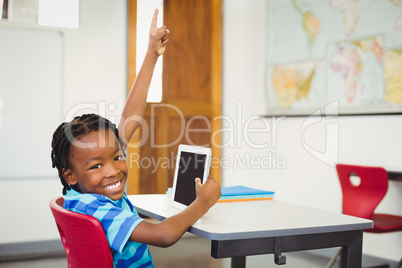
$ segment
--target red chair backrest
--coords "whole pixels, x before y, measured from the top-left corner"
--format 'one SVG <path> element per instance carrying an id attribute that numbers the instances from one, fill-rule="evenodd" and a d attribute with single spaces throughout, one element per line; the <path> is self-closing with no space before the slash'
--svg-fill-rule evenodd
<path id="1" fill-rule="evenodd" d="M 52 199 L 49 204 L 55 220 L 66 254 L 68 263 L 68 267 L 77 268 L 88 268 L 113 267 L 113 262 L 109 245 L 104 231 L 99 221 L 95 218 L 91 216 L 73 212 L 63 208 L 63 197 L 57 197 Z"/>
<path id="2" fill-rule="evenodd" d="M 368 219 L 372 219 L 373 212 L 385 195 L 388 188 L 388 175 L 385 169 L 380 167 L 359 166 L 351 165 L 337 164 L 336 167 L 343 195 L 343 213 L 349 215 Z M 355 174 L 360 178 L 360 185 L 355 185 L 351 182 L 350 177 Z"/>

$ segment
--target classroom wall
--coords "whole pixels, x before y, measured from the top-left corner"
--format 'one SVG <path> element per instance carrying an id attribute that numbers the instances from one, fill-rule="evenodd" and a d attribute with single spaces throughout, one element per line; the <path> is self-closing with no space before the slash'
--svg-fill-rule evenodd
<path id="1" fill-rule="evenodd" d="M 100 107 L 99 111 L 111 119 L 122 110 L 126 93 L 126 1 L 120 0 L 80 0 L 80 27 L 76 29 L 61 29 L 64 39 L 62 108 L 63 120 L 68 120 L 67 116 L 77 115 L 86 112 L 97 112 L 95 107 Z M 0 225 L 0 244 L 20 242 L 59 239 L 59 235 L 48 205 L 51 198 L 61 194 L 62 188 L 55 169 L 55 176 L 47 178 L 7 179 L 0 179 L 0 198 L 1 202 L 0 211 L 1 218 Z M 22 24 L 18 25 L 2 23 L 0 27 L 25 27 Z M 48 148 L 43 149 L 49 151 L 49 165 L 50 163 L 50 139 Z"/>
<path id="2" fill-rule="evenodd" d="M 305 128 L 304 144 L 302 139 L 303 125 L 309 117 L 286 117 L 281 120 L 268 118 L 265 122 L 252 116 L 265 114 L 264 71 L 265 67 L 266 21 L 267 0 L 232 0 L 224 1 L 223 44 L 223 115 L 234 122 L 234 131 L 223 132 L 223 143 L 228 145 L 223 148 L 223 156 L 228 163 L 223 168 L 222 182 L 226 186 L 240 184 L 275 191 L 277 199 L 330 211 L 341 212 L 341 192 L 335 168 L 325 163 L 325 152 L 331 156 L 338 155 L 339 162 L 390 167 L 395 166 L 402 167 L 402 143 L 400 139 L 402 132 L 401 115 L 387 116 L 371 116 L 339 117 L 328 120 L 322 120 Z M 364 253 L 399 261 L 402 250 L 402 232 L 390 234 L 364 234 Z M 378 212 L 402 215 L 402 182 L 391 181 L 386 196 L 377 209 Z M 311 148 L 321 153 L 317 158 L 310 154 Z M 224 127 L 230 128 L 229 120 L 224 120 Z M 256 147 L 269 144 L 265 149 Z M 326 146 L 327 133 L 329 142 Z"/>
<path id="3" fill-rule="evenodd" d="M 276 191 L 276 198 L 291 202 L 337 212 L 341 212 L 341 193 L 335 169 L 314 157 L 304 148 L 301 139 L 302 126 L 306 118 L 286 118 L 276 122 L 270 118 L 265 123 L 252 117 L 265 113 L 264 93 L 265 39 L 266 0 L 231 0 L 224 1 L 223 74 L 223 115 L 233 120 L 234 131 L 223 133 L 223 141 L 229 144 L 223 148 L 223 156 L 232 162 L 222 168 L 222 181 L 224 185 L 242 184 Z M 63 107 L 61 107 L 64 115 L 76 108 L 75 104 L 107 102 L 115 104 L 117 110 L 113 113 L 106 109 L 108 115 L 118 114 L 124 102 L 126 87 L 126 17 L 125 0 L 81 0 L 80 20 L 80 28 L 75 30 L 63 30 L 64 40 Z M 42 178 L 0 180 L 1 215 L 0 244 L 18 242 L 59 239 L 57 231 L 47 203 L 53 197 L 61 193 L 61 186 L 57 177 L 41 179 Z M 401 116 L 367 116 L 363 117 L 340 117 L 331 122 L 337 124 L 339 131 L 337 140 L 339 145 L 329 144 L 328 150 L 337 150 L 340 162 L 373 165 L 400 166 L 399 162 L 402 157 L 402 143 L 398 142 L 402 134 Z M 402 249 L 402 233 L 380 235 L 364 234 L 364 253 L 395 260 L 399 260 Z M 402 197 L 402 182 L 390 182 L 389 191 L 377 211 L 402 215 L 402 207 L 398 206 Z M 306 143 L 313 148 L 323 151 L 325 147 L 326 125 L 324 121 L 306 129 Z M 246 136 L 244 132 L 249 122 L 249 128 L 265 128 L 269 130 L 264 133 L 250 133 Z M 267 143 L 269 147 L 262 149 L 252 148 Z M 248 158 L 249 162 L 255 162 L 248 166 L 241 162 Z M 225 121 L 224 127 L 228 125 L 230 121 Z"/>

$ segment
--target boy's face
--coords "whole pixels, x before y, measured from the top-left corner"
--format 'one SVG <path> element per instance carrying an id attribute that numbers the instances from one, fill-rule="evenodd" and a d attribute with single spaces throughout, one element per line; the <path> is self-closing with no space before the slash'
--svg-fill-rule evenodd
<path id="1" fill-rule="evenodd" d="M 101 130 L 98 132 L 93 132 L 80 138 L 71 145 L 71 155 L 69 160 L 71 168 L 66 171 L 65 176 L 65 180 L 71 185 L 77 185 L 82 193 L 92 193 L 101 194 L 106 196 L 113 200 L 117 200 L 123 197 L 125 185 L 127 180 L 127 174 L 128 170 L 127 165 L 117 139 L 111 130 Z"/>

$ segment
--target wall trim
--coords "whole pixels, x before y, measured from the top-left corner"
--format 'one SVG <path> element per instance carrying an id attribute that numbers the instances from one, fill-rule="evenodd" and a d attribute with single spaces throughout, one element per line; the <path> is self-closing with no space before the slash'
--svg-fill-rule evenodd
<path id="1" fill-rule="evenodd" d="M 66 257 L 65 252 L 61 240 L 56 240 L 34 241 L 30 242 L 6 243 L 0 244 L 0 262 L 7 262 L 36 259 L 51 258 Z"/>
<path id="2" fill-rule="evenodd" d="M 17 243 L 8 243 L 0 244 L 0 263 L 9 262 L 28 260 L 51 258 L 60 258 L 66 256 L 61 240 L 48 240 L 44 241 L 23 242 Z M 363 255 L 362 262 L 366 265 L 371 265 L 375 264 L 377 265 L 386 263 L 392 267 L 396 265 L 395 261 L 385 259 L 364 254 Z M 304 253 L 321 256 L 330 259 L 335 252 L 337 248 L 327 248 L 329 249 L 324 249 L 304 251 Z M 197 239 L 198 237 L 192 234 L 186 232 L 184 239 Z"/>

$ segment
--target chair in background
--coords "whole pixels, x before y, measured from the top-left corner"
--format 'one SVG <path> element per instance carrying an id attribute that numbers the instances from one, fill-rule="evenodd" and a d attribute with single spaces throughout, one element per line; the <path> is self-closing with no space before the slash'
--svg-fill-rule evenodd
<path id="1" fill-rule="evenodd" d="M 336 167 L 342 190 L 343 197 L 342 202 L 342 210 L 344 214 L 363 218 L 373 220 L 375 226 L 371 229 L 364 230 L 365 232 L 376 233 L 385 233 L 398 231 L 402 231 L 402 216 L 391 215 L 387 214 L 377 214 L 373 212 L 386 194 L 388 187 L 388 176 L 387 171 L 383 168 L 379 167 L 359 166 L 353 165 L 337 164 Z M 337 255 L 335 255 L 331 260 L 329 265 L 326 267 L 331 267 Z M 357 176 L 357 182 L 353 182 L 353 176 Z M 402 258 L 397 267 L 401 267 Z M 382 267 L 390 267 L 387 265 L 383 265 Z M 338 250 L 338 255 L 341 253 Z"/>
<path id="2" fill-rule="evenodd" d="M 55 220 L 66 253 L 68 265 L 69 268 L 108 268 L 113 267 L 113 262 L 109 244 L 102 226 L 98 220 L 91 216 L 70 211 L 63 208 L 64 201 L 62 197 L 57 197 L 52 199 L 49 204 Z"/>

